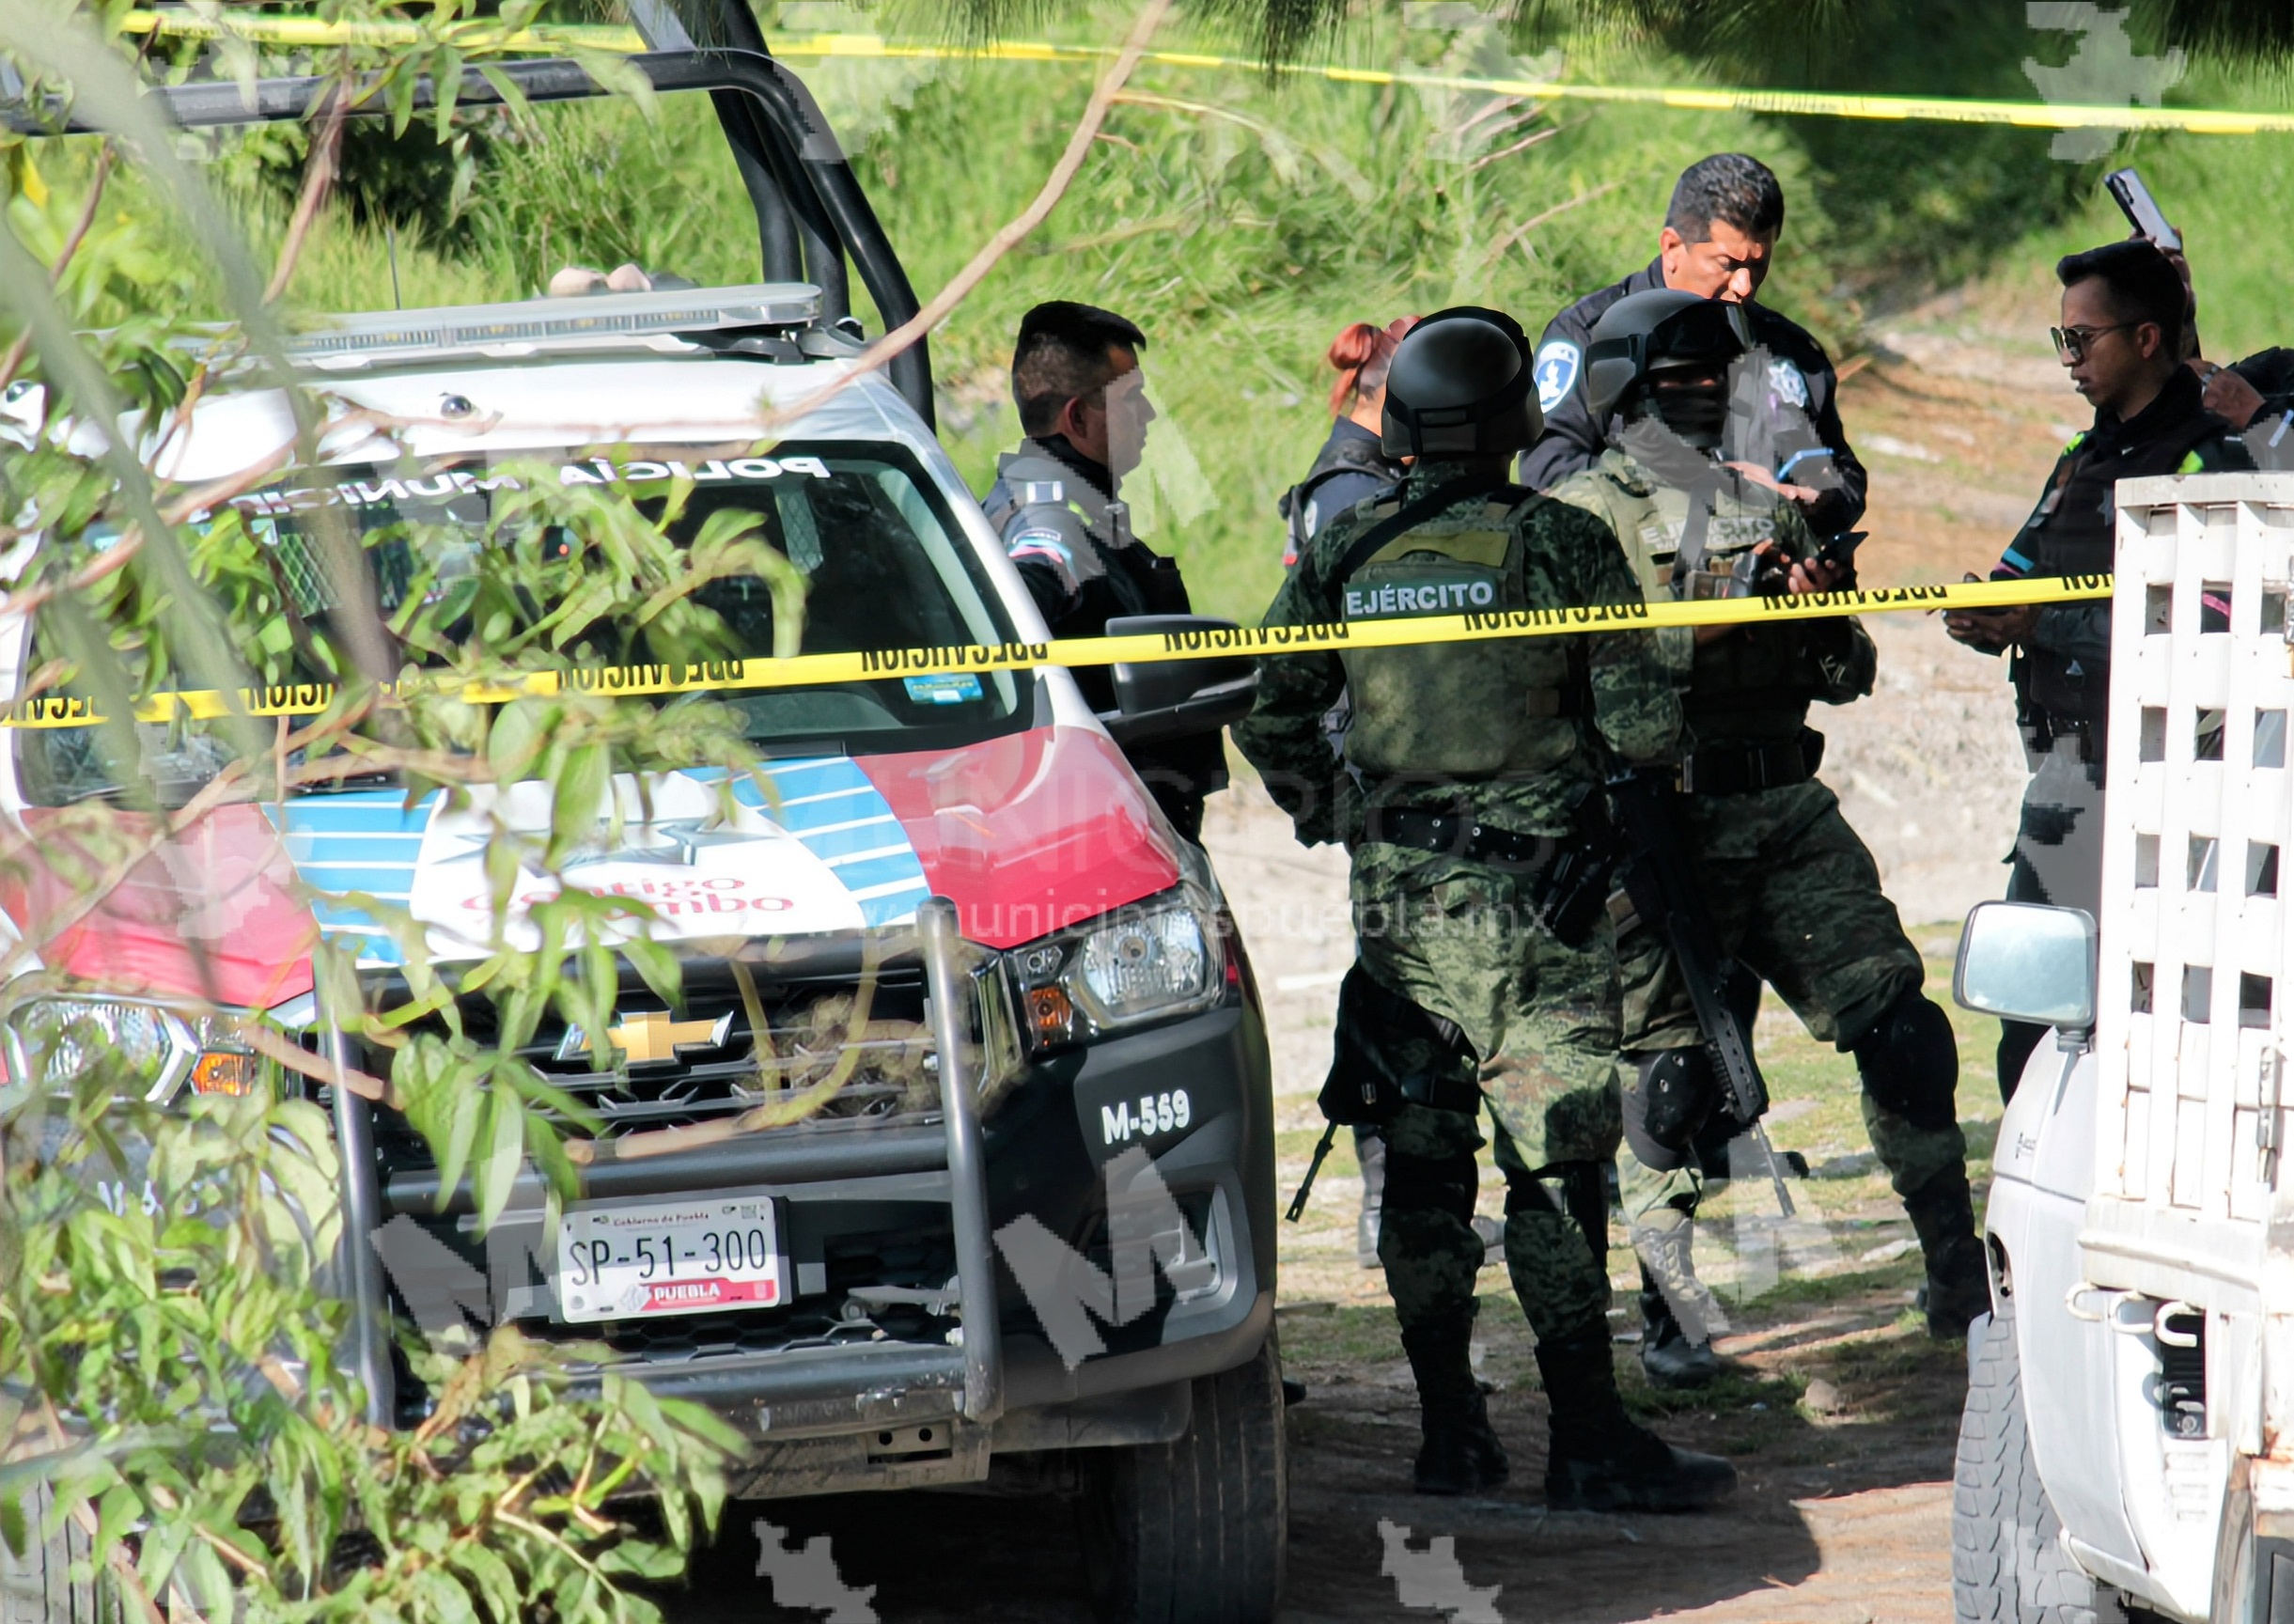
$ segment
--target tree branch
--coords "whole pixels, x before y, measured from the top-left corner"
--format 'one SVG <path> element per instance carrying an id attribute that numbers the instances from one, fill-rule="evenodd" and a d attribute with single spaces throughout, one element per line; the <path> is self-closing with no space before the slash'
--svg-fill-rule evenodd
<path id="1" fill-rule="evenodd" d="M 275 302 L 290 281 L 308 232 L 335 180 L 347 102 L 347 90 L 338 86 L 329 97 L 322 123 L 311 148 L 301 192 L 279 258 L 263 296 L 266 304 Z"/>
<path id="2" fill-rule="evenodd" d="M 100 148 L 97 164 L 83 210 L 49 272 L 51 287 L 60 286 L 62 277 L 94 225 L 116 154 L 114 145 L 107 139 Z M 15 339 L 0 361 L 0 390 L 14 379 L 28 351 L 31 332 L 28 326 Z"/>
<path id="3" fill-rule="evenodd" d="M 868 347 L 844 373 L 815 393 L 767 417 L 765 428 L 770 434 L 824 405 L 863 377 L 881 369 L 941 323 L 1007 254 L 1046 219 L 1075 178 L 1120 90 L 1132 73 L 1170 8 L 1171 0 L 1149 0 L 1142 7 L 1116 58 L 1098 85 L 1066 147 L 1033 202 L 997 233 L 916 315 Z"/>
<path id="4" fill-rule="evenodd" d="M 1485 253 L 1482 263 L 1486 269 L 1538 226 L 1557 216 L 1615 190 L 1623 182 L 1610 182 L 1577 195 L 1538 213 L 1506 234 L 1492 248 Z"/>

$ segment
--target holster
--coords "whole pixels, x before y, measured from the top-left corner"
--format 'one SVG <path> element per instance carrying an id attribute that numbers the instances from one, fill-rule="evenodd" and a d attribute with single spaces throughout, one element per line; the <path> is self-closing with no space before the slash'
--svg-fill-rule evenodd
<path id="1" fill-rule="evenodd" d="M 1562 847 L 1538 880 L 1535 906 L 1545 927 L 1565 945 L 1578 948 L 1587 940 L 1597 920 L 1606 912 L 1616 871 L 1625 855 L 1624 841 L 1609 817 L 1606 798 L 1590 793 L 1578 804 L 1573 839 Z"/>
<path id="2" fill-rule="evenodd" d="M 1319 1099 L 1319 1109 L 1330 1122 L 1350 1126 L 1382 1126 L 1406 1103 L 1471 1114 L 1478 1110 L 1482 1098 L 1475 1076 L 1478 1057 L 1459 1028 L 1453 1023 L 1382 987 L 1357 963 L 1350 969 L 1341 985 L 1334 1032 L 1333 1064 Z"/>

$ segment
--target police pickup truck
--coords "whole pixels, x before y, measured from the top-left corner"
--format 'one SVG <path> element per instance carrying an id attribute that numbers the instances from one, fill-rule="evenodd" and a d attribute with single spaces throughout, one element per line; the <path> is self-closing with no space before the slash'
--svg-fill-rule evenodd
<path id="1" fill-rule="evenodd" d="M 522 869 L 523 903 L 567 886 L 645 898 L 682 962 L 684 1004 L 671 1009 L 626 965 L 610 1030 L 549 1025 L 518 1056 L 603 1124 L 554 1229 L 537 1174 L 522 1174 L 506 1217 L 480 1234 L 470 1187 L 444 1188 L 425 1141 L 389 1109 L 297 1080 L 331 1112 L 344 1159 L 345 1265 L 374 1422 L 415 1426 L 431 1400 L 396 1351 L 416 1315 L 392 1247 L 460 1259 L 492 1321 L 608 1350 L 616 1369 L 715 1409 L 749 1440 L 733 1491 L 748 1497 L 984 1483 L 1064 1491 L 1077 1504 L 1097 1610 L 1106 1619 L 1271 1619 L 1282 1580 L 1287 1494 L 1274 1301 L 1273 1142 L 1267 1038 L 1245 953 L 1204 853 L 1174 835 L 1109 734 L 1153 715 L 1095 716 L 1064 669 L 1047 667 L 703 692 L 736 708 L 763 767 L 722 817 L 724 771 L 701 764 L 612 785 L 597 845 L 554 874 Z M 297 388 L 394 431 L 333 436 L 327 455 L 230 497 L 308 618 L 332 606 L 312 533 L 319 515 L 367 536 L 401 524 L 477 546 L 493 507 L 537 476 L 686 499 L 669 533 L 681 542 L 727 507 L 759 517 L 769 544 L 805 576 L 803 653 L 1029 643 L 1047 635 L 1025 589 L 933 432 L 929 363 L 921 345 L 796 419 L 760 454 L 757 427 L 846 372 L 860 347 L 847 311 L 848 262 L 892 322 L 917 303 L 817 105 L 733 6 L 750 49 L 654 52 L 632 59 L 660 93 L 710 97 L 758 213 L 764 273 L 757 284 L 339 317 L 292 339 Z M 17 1007 L 21 1056 L 43 1023 L 94 1022 L 146 1062 L 154 1100 L 207 1085 L 199 1008 L 259 1011 L 289 1037 L 376 1075 L 392 1063 L 334 1025 L 310 964 L 314 938 L 355 939 L 361 977 L 388 987 L 407 948 L 347 897 L 407 910 L 442 971 L 482 955 L 492 841 L 549 824 L 555 785 L 514 783 L 463 804 L 378 784 L 216 805 L 48 947 L 41 969 L 66 991 Z M 827 1034 L 862 1050 L 830 1110 L 638 1157 L 616 1154 L 628 1136 L 755 1118 L 760 1054 L 815 1053 Z M 106 784 L 83 730 L 18 727 L 0 745 L 0 811 L 31 836 Z M 296 443 L 281 392 L 213 393 L 163 472 L 184 486 L 238 476 Z M 316 81 L 221 82 L 154 92 L 186 127 L 302 117 Z M 1232 661 L 1137 668 L 1135 685 L 1214 726 L 1247 709 L 1254 679 Z M 708 606 L 772 651 L 772 594 L 755 578 L 711 580 Z M 499 70 L 534 104 L 600 93 L 573 63 L 529 59 Z M 27 935 L 67 889 L 35 865 L 0 899 Z M 0 617 L 0 690 L 18 691 L 40 648 L 39 625 Z M 381 604 L 453 569 L 369 548 Z M 53 1593 L 60 1542 L 6 1579 L 17 1595 Z M 201 762 L 154 752 L 148 771 L 195 784 Z M 465 104 L 502 94 L 472 73 Z"/>

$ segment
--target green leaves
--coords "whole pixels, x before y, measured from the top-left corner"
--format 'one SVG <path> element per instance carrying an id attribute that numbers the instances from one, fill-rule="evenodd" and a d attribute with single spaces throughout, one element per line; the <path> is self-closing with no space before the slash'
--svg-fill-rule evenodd
<path id="1" fill-rule="evenodd" d="M 117 137 L 131 200 L 164 195 L 176 213 L 163 228 L 95 189 L 107 168 L 1 136 L 0 309 L 22 347 L 5 365 L 43 387 L 8 404 L 32 421 L 0 447 L 0 545 L 27 554 L 11 607 L 33 614 L 39 682 L 99 699 L 114 725 L 81 736 L 39 828 L 47 898 L 29 945 L 0 949 L 0 1019 L 62 978 L 31 956 L 133 874 L 207 885 L 211 806 L 339 788 L 346 773 L 445 798 L 488 832 L 468 930 L 483 956 L 434 962 L 430 929 L 393 899 L 346 896 L 405 960 L 389 978 L 359 968 L 364 934 L 314 944 L 309 1003 L 272 989 L 307 1031 L 182 1003 L 203 1030 L 264 1033 L 272 1082 L 254 1095 L 140 1102 L 152 1079 L 113 1046 L 85 1041 L 62 1068 L 70 1098 L 0 1092 L 0 1541 L 23 1547 L 40 1494 L 133 1558 L 132 1602 L 279 1624 L 597 1624 L 655 1616 L 626 1586 L 672 1577 L 715 1521 L 737 1436 L 709 1414 L 614 1377 L 574 1379 L 598 1351 L 531 1340 L 504 1325 L 459 1359 L 399 1328 L 404 1400 L 435 1405 L 418 1427 L 369 1428 L 344 1277 L 373 1239 L 346 1224 L 332 1091 L 388 1083 L 379 1109 L 428 1142 L 444 1189 L 468 1189 L 481 1238 L 514 1211 L 572 1196 L 594 1118 L 516 1054 L 554 1018 L 600 1032 L 611 1024 L 625 969 L 674 1007 L 681 965 L 642 902 L 580 889 L 576 864 L 648 808 L 647 774 L 669 767 L 754 768 L 733 712 L 578 694 L 484 707 L 433 695 L 380 705 L 377 685 L 414 668 L 474 676 L 578 660 L 684 660 L 748 653 L 695 595 L 709 582 L 753 574 L 772 587 L 774 652 L 794 652 L 804 632 L 804 581 L 748 513 L 713 513 L 686 548 L 620 485 L 567 483 L 544 461 L 494 467 L 480 533 L 409 519 L 362 531 L 340 508 L 294 523 L 252 492 L 316 456 L 322 391 L 286 389 L 292 444 L 251 446 L 272 461 L 193 492 L 171 480 L 167 446 L 211 396 L 253 385 L 277 345 L 252 255 L 181 154 L 109 28 L 122 7 L 0 0 L 0 44 Z M 353 37 L 304 64 L 386 108 L 391 128 L 452 153 L 452 211 L 471 195 L 470 127 L 453 100 L 473 67 L 503 100 L 486 128 L 531 135 L 532 111 L 492 62 L 540 5 L 322 0 Z M 288 727 L 239 719 L 133 726 L 133 696 L 165 687 L 337 680 L 330 710 Z M 279 66 L 220 12 L 219 70 L 243 78 Z M 223 911 L 221 931 L 176 943 L 216 988 L 241 916 Z M 222 286 L 233 332 L 221 337 L 189 320 L 193 282 Z M 426 75 L 447 91 L 432 117 L 414 105 Z M 626 63 L 597 57 L 598 77 L 635 88 Z M 390 40 L 356 32 L 378 19 L 410 25 Z"/>
<path id="2" fill-rule="evenodd" d="M 463 1360 L 408 1346 L 408 1365 L 439 1398 L 431 1422 L 410 1432 L 368 1429 L 355 1379 L 334 1362 L 345 1335 L 341 1305 L 323 1286 L 336 1258 L 337 1174 L 323 1116 L 302 1101 L 198 1100 L 180 1112 L 132 1107 L 119 1132 L 149 1177 L 149 1200 L 103 1177 L 117 1169 L 99 1143 L 71 1127 L 124 1115 L 106 1081 L 84 1087 L 67 1105 L 40 1160 L 10 1155 L 0 1189 L 0 1228 L 23 1248 L 24 1266 L 0 1276 L 1 1418 L 0 1538 L 20 1550 L 32 1537 L 32 1491 L 52 1486 L 60 1516 L 86 1505 L 99 1522 L 98 1549 L 127 1539 L 147 1595 L 228 1603 L 242 1619 L 512 1623 L 546 1601 L 580 1624 L 651 1614 L 618 1585 L 675 1576 L 694 1540 L 713 1526 L 737 1437 L 712 1416 L 612 1377 L 585 1395 L 570 1382 L 570 1361 L 582 1356 L 501 1329 Z M 527 1103 L 502 1088 L 489 1113 L 449 1107 L 445 1134 L 465 1136 L 482 1181 L 515 1164 Z M 429 1108 L 444 1047 L 415 1040 L 404 1074 L 412 1103 Z M 643 1533 L 617 1511 L 632 1496 L 659 1505 L 660 1533 Z M 21 1115 L 5 1124 L 20 1150 Z"/>

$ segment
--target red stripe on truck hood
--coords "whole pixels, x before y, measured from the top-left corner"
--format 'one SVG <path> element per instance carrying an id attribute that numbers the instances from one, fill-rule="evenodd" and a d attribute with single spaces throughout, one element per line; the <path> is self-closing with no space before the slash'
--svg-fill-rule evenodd
<path id="1" fill-rule="evenodd" d="M 904 827 L 933 892 L 956 902 L 963 936 L 998 949 L 1017 945 L 1169 888 L 1180 879 L 1176 837 L 1117 748 L 1102 733 L 1053 726 L 952 750 L 856 757 Z"/>
<path id="2" fill-rule="evenodd" d="M 955 749 L 856 757 L 902 826 L 933 893 L 954 899 L 967 939 L 997 949 L 1021 945 L 1170 888 L 1181 876 L 1176 837 L 1111 740 L 1091 729 L 1050 726 Z M 133 867 L 124 882 L 37 949 L 45 967 L 82 984 L 123 993 L 211 1000 L 229 1007 L 270 1007 L 312 990 L 311 954 L 320 933 L 287 850 L 259 805 L 238 804 L 217 807 Z M 0 907 L 26 936 L 78 908 L 85 876 L 101 874 L 116 857 L 78 843 L 70 809 L 26 808 L 21 817 L 32 849 L 0 872 Z"/>
<path id="3" fill-rule="evenodd" d="M 269 1007 L 312 990 L 311 954 L 319 934 L 310 908 L 295 894 L 296 870 L 259 805 L 238 804 L 216 807 L 137 864 L 91 909 L 38 947 L 42 963 L 72 979 L 108 992 L 208 1000 L 231 1007 Z M 80 907 L 87 879 L 102 874 L 117 855 L 80 844 L 70 834 L 73 820 L 65 809 L 27 808 L 21 816 L 33 850 L 0 879 L 0 906 L 27 936 Z"/>

